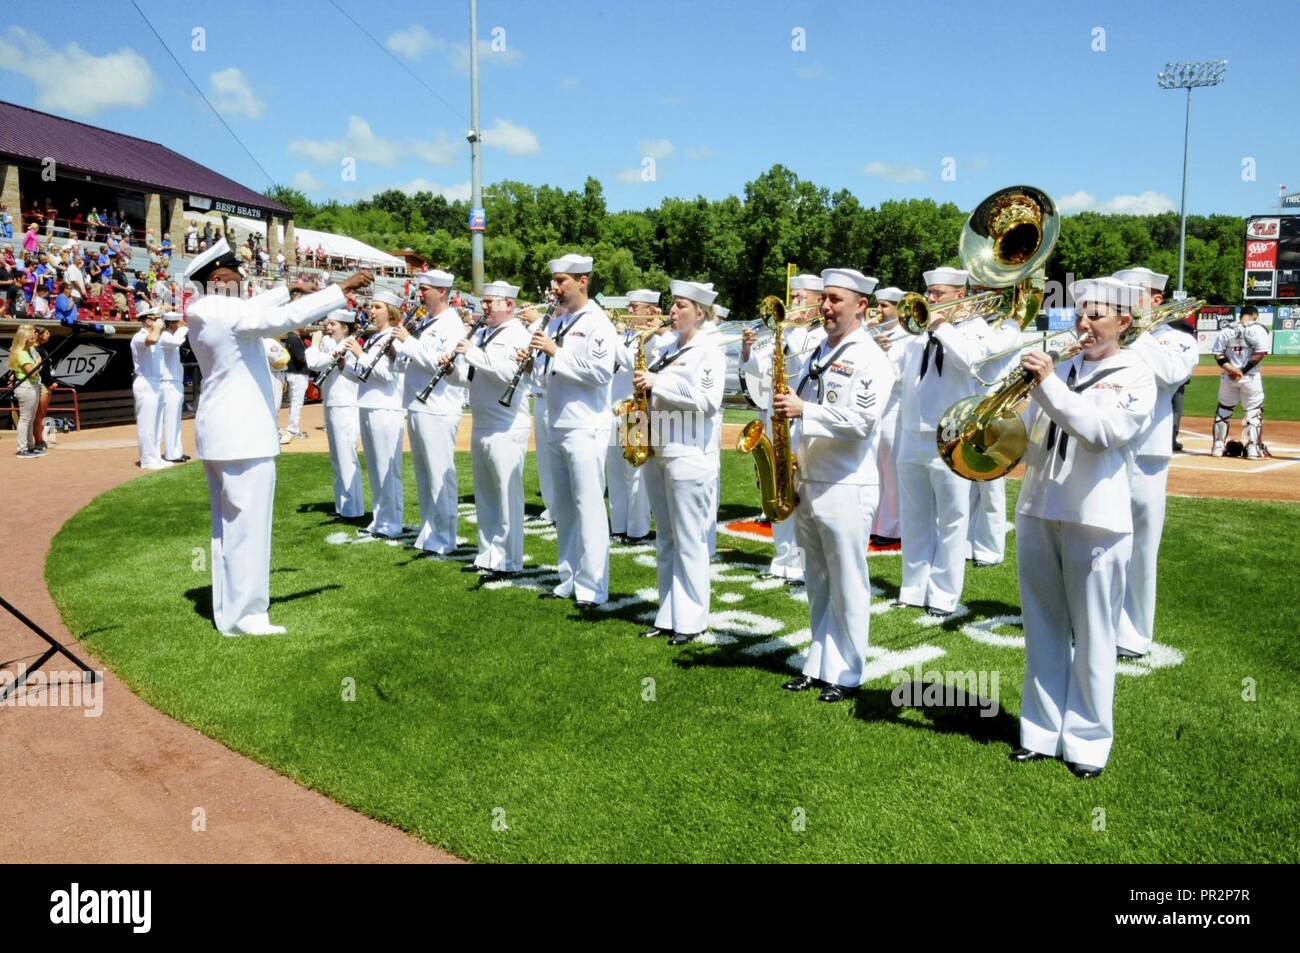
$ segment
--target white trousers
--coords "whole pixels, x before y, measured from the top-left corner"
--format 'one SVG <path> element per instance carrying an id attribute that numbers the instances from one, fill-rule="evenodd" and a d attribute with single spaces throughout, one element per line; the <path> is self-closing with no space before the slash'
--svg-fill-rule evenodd
<path id="1" fill-rule="evenodd" d="M 408 415 L 408 431 L 416 480 L 420 520 L 415 547 L 430 552 L 447 555 L 455 550 L 458 519 L 458 483 L 454 457 L 456 434 L 460 418 L 456 416 L 415 412 Z"/>
<path id="2" fill-rule="evenodd" d="M 163 457 L 170 460 L 177 460 L 184 455 L 182 440 L 182 423 L 184 394 L 183 381 L 161 381 L 160 388 L 162 407 L 162 433 Z"/>
<path id="3" fill-rule="evenodd" d="M 273 404 L 275 411 L 275 417 L 277 432 L 279 431 L 279 413 L 283 400 L 283 395 L 286 384 L 286 374 L 282 371 L 272 371 L 273 397 Z"/>
<path id="4" fill-rule="evenodd" d="M 859 687 L 864 677 L 869 631 L 870 586 L 867 565 L 867 533 L 879 494 L 879 486 L 803 482 L 800 488 L 800 501 L 792 518 L 805 555 L 806 587 L 810 611 L 812 641 L 802 673 L 828 683 L 848 687 Z"/>
<path id="5" fill-rule="evenodd" d="M 1124 600 L 1125 576 L 1131 551 L 1132 535 L 1079 524 L 1045 520 L 1020 514 L 1016 518 L 1018 570 L 1026 645 L 1020 743 L 1030 750 L 1097 769 L 1106 765 L 1113 739 L 1113 703 L 1116 666 L 1116 635 Z"/>
<path id="6" fill-rule="evenodd" d="M 160 382 L 149 380 L 138 375 L 133 382 L 133 392 L 139 450 L 139 460 L 141 467 L 156 465 L 160 463 L 159 442 L 163 411 Z M 36 440 L 43 439 L 43 435 L 35 435 Z"/>
<path id="7" fill-rule="evenodd" d="M 1221 375 L 1218 396 L 1220 409 L 1216 409 L 1216 418 L 1213 427 L 1213 442 L 1220 449 L 1228 438 L 1231 416 L 1238 404 L 1242 405 L 1244 417 L 1242 433 L 1242 442 L 1247 445 L 1257 445 L 1260 440 L 1264 394 L 1262 374 L 1258 372 L 1235 381 Z M 1221 408 L 1233 408 L 1228 411 Z"/>
<path id="8" fill-rule="evenodd" d="M 657 573 L 659 607 L 654 624 L 657 629 L 697 635 L 707 629 L 711 595 L 711 577 L 706 535 L 715 491 L 714 455 L 706 452 L 698 455 L 665 458 L 655 455 L 645 465 L 645 483 L 655 520 Z"/>
<path id="9" fill-rule="evenodd" d="M 473 431 L 471 437 L 471 456 L 477 529 L 478 549 L 474 564 L 485 569 L 516 572 L 523 569 L 524 536 L 523 532 L 524 508 L 523 471 L 529 432 L 526 428 L 507 431 L 485 432 Z"/>
<path id="10" fill-rule="evenodd" d="M 792 515 L 782 521 L 771 524 L 774 547 L 774 557 L 769 566 L 769 573 L 774 576 L 793 581 L 800 581 L 804 579 L 805 566 L 804 553 L 798 543 L 795 527 L 796 519 Z M 759 415 L 769 439 L 772 437 L 771 415 L 763 410 Z M 793 444 L 794 436 L 792 432 L 792 447 L 797 455 L 797 445 Z"/>
<path id="11" fill-rule="evenodd" d="M 533 435 L 535 451 L 535 460 L 543 506 L 543 518 L 554 519 L 552 508 L 552 488 L 550 456 L 546 449 L 548 444 L 546 399 L 544 394 L 534 394 L 533 399 Z"/>
<path id="12" fill-rule="evenodd" d="M 647 536 L 650 530 L 650 501 L 645 491 L 642 473 L 649 464 L 644 464 L 640 467 L 632 466 L 623 456 L 623 448 L 618 442 L 612 442 L 606 452 L 606 480 L 608 488 L 611 532 L 637 538 Z"/>
<path id="13" fill-rule="evenodd" d="M 1005 559 L 1006 511 L 1005 477 L 990 481 L 971 481 L 970 492 L 970 513 L 967 540 L 967 557 L 983 563 L 1000 563 Z"/>
<path id="14" fill-rule="evenodd" d="M 1165 516 L 1169 458 L 1151 457 L 1137 457 L 1129 471 L 1133 528 L 1131 557 L 1125 591 L 1123 611 L 1117 637 L 1117 646 L 1144 655 L 1150 652 L 1153 641 L 1156 607 L 1157 563 Z"/>
<path id="15" fill-rule="evenodd" d="M 403 533 L 403 436 L 405 412 L 399 409 L 384 409 L 362 408 L 360 412 L 360 428 L 369 479 L 372 502 L 372 520 L 366 530 L 383 536 L 395 537 Z"/>
<path id="16" fill-rule="evenodd" d="M 212 601 L 214 625 L 222 633 L 233 633 L 242 626 L 268 624 L 270 559 L 276 470 L 274 456 L 240 461 L 203 461 L 210 493 Z"/>
<path id="17" fill-rule="evenodd" d="M 719 446 L 711 451 L 714 461 L 716 475 L 711 492 L 711 501 L 709 505 L 710 516 L 707 528 L 707 539 L 708 553 L 710 560 L 716 555 L 717 527 L 717 514 L 720 503 L 722 482 L 721 477 L 721 451 Z"/>
<path id="18" fill-rule="evenodd" d="M 879 424 L 880 436 L 877 451 L 877 461 L 880 477 L 879 501 L 875 511 L 871 534 L 889 538 L 900 538 L 897 457 L 897 444 L 901 422 L 898 401 L 894 401 L 893 406 L 887 409 Z"/>
<path id="19" fill-rule="evenodd" d="M 357 444 L 360 434 L 359 412 L 357 406 L 326 406 L 325 411 L 326 435 L 333 473 L 333 488 L 336 514 L 343 517 L 359 517 L 365 513 L 364 489 L 361 470 L 357 452 Z"/>
<path id="20" fill-rule="evenodd" d="M 604 457 L 609 428 L 555 430 L 548 427 L 546 450 L 549 461 L 553 497 L 550 508 L 555 518 L 559 556 L 559 582 L 554 591 L 557 595 L 572 596 L 577 600 L 602 604 L 608 599 L 609 528 L 604 499 Z"/>
<path id="21" fill-rule="evenodd" d="M 938 456 L 931 442 L 929 457 L 925 458 L 916 437 L 905 432 L 903 438 L 904 448 L 898 463 L 898 477 L 902 555 L 902 581 L 899 598 L 910 605 L 930 607 L 942 611 L 952 611 L 958 603 L 964 583 L 965 559 L 971 493 L 969 482 L 952 472 Z"/>
<path id="22" fill-rule="evenodd" d="M 287 429 L 295 433 L 300 432 L 300 421 L 308 384 L 308 378 L 307 374 L 289 373 L 286 377 L 290 403 Z"/>

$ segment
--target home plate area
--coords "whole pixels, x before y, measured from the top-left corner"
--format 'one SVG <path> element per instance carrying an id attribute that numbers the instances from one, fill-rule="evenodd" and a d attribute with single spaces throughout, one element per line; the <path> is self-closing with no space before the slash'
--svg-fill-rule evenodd
<path id="1" fill-rule="evenodd" d="M 788 626 L 786 621 L 740 609 L 723 609 L 709 614 L 709 632 L 696 640 L 695 644 L 721 646 L 750 641 L 741 651 L 749 656 L 784 655 L 784 663 L 794 671 L 801 671 L 812 636 L 808 627 L 782 633 Z M 895 607 L 880 588 L 872 586 L 871 616 L 897 612 L 912 616 L 912 623 L 918 630 L 931 629 L 938 635 L 946 634 L 945 623 L 960 622 L 959 634 L 980 644 L 1024 652 L 1024 640 L 1020 615 L 977 617 L 961 603 L 950 616 L 942 619 L 919 613 L 913 607 Z M 791 601 L 807 606 L 807 592 L 801 584 L 788 585 L 778 579 L 762 578 L 767 565 L 756 562 L 711 563 L 710 568 L 714 604 L 737 605 L 745 601 L 744 589 L 758 592 L 781 588 Z M 941 645 L 925 643 L 894 652 L 874 645 L 867 649 L 866 682 L 943 657 L 947 653 Z M 482 588 L 489 590 L 512 588 L 541 592 L 552 590 L 559 581 L 557 565 L 542 565 L 526 568 L 513 577 L 484 583 Z M 1122 675 L 1143 676 L 1154 670 L 1180 665 L 1184 658 L 1181 651 L 1157 642 L 1148 657 L 1118 663 L 1117 672 Z M 638 621 L 652 623 L 659 602 L 656 588 L 643 588 L 631 595 L 613 599 L 598 608 L 604 614 L 644 605 L 645 611 L 636 616 Z M 737 520 L 718 527 L 719 534 L 770 542 L 771 524 L 763 520 Z M 408 527 L 398 539 L 380 540 L 351 531 L 336 531 L 326 536 L 328 545 L 351 545 L 384 542 L 391 547 L 413 543 L 416 532 Z M 654 544 L 626 545 L 611 541 L 610 558 L 627 558 L 653 572 L 656 567 Z M 524 536 L 550 541 L 557 539 L 553 524 L 532 518 L 525 523 Z M 475 548 L 458 535 L 456 552 L 440 559 L 466 563 L 473 561 Z M 474 504 L 461 503 L 459 517 L 472 525 L 476 521 Z M 879 549 L 873 546 L 869 556 L 895 555 L 899 548 Z M 524 563 L 533 562 L 526 553 Z"/>

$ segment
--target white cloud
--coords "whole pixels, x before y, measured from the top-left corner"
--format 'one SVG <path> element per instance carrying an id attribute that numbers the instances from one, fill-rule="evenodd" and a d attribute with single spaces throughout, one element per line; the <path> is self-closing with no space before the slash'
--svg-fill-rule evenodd
<path id="1" fill-rule="evenodd" d="M 518 125 L 507 119 L 498 118 L 491 128 L 482 131 L 482 140 L 484 145 L 499 149 L 512 155 L 532 155 L 540 152 L 540 143 L 535 133 L 526 127 Z"/>
<path id="2" fill-rule="evenodd" d="M 863 170 L 865 174 L 897 183 L 904 183 L 924 181 L 929 177 L 927 172 L 919 167 L 891 164 L 876 160 L 869 163 Z"/>
<path id="3" fill-rule="evenodd" d="M 258 119 L 265 113 L 266 104 L 255 96 L 246 78 L 238 67 L 231 67 L 211 74 L 210 81 L 213 98 L 213 104 L 223 116 L 241 116 L 251 119 Z"/>
<path id="4" fill-rule="evenodd" d="M 821 79 L 825 75 L 824 70 L 821 66 L 812 66 L 810 67 L 800 67 L 795 70 L 796 74 L 801 80 L 810 81 Z"/>
<path id="5" fill-rule="evenodd" d="M 481 70 L 497 66 L 515 67 L 523 60 L 523 53 L 508 44 L 504 49 L 493 50 L 491 40 L 478 40 L 478 61 Z M 468 43 L 460 43 L 453 46 L 451 60 L 454 69 L 462 73 L 468 73 L 470 69 L 470 52 Z"/>
<path id="6" fill-rule="evenodd" d="M 12 26 L 0 39 L 0 70 L 9 70 L 25 76 L 35 85 L 35 105 L 40 109 L 86 116 L 114 107 L 143 107 L 149 103 L 155 86 L 155 77 L 147 59 L 128 47 L 98 57 L 88 52 L 72 41 L 61 50 L 54 49 L 38 35 L 18 26 Z"/>
<path id="7" fill-rule="evenodd" d="M 442 185 L 423 178 L 417 177 L 402 185 L 397 186 L 400 190 L 409 195 L 413 195 L 418 192 L 425 191 L 444 197 L 448 202 L 463 201 L 469 201 L 472 193 L 471 183 L 467 181 L 451 185 Z"/>
<path id="8" fill-rule="evenodd" d="M 322 165 L 338 161 L 345 157 L 386 166 L 394 165 L 400 158 L 410 155 L 434 165 L 451 165 L 461 158 L 464 145 L 451 139 L 442 131 L 435 140 L 408 140 L 403 142 L 387 139 L 376 134 L 365 119 L 355 115 L 349 117 L 347 131 L 342 138 L 330 140 L 298 139 L 292 140 L 287 147 L 289 154 L 303 157 Z"/>
<path id="9" fill-rule="evenodd" d="M 643 176 L 645 172 L 645 168 L 640 166 L 630 168 L 622 169 L 615 174 L 616 180 L 623 183 L 632 184 L 644 184 L 647 180 Z M 660 177 L 656 169 L 656 180 Z M 648 181 L 654 181 L 654 178 Z"/>
<path id="10" fill-rule="evenodd" d="M 445 43 L 440 40 L 435 40 L 424 26 L 416 24 L 394 32 L 387 37 L 385 44 L 391 51 L 404 58 L 411 60 L 417 60 L 430 50 L 443 47 Z"/>
<path id="11" fill-rule="evenodd" d="M 664 138 L 642 140 L 638 146 L 638 152 L 641 156 L 661 160 L 671 156 L 674 150 L 674 146 L 671 140 Z"/>
<path id="12" fill-rule="evenodd" d="M 1091 211 L 1108 214 L 1153 215 L 1174 210 L 1176 206 L 1169 197 L 1164 194 L 1148 190 L 1137 195 L 1125 194 L 1117 195 L 1103 202 L 1099 202 L 1094 194 L 1080 190 L 1060 198 L 1057 202 L 1059 210 L 1064 214 Z"/>
<path id="13" fill-rule="evenodd" d="M 316 176 L 306 170 L 301 170 L 294 175 L 291 181 L 291 186 L 305 193 L 317 192 L 322 188 L 322 184 Z"/>
<path id="14" fill-rule="evenodd" d="M 711 146 L 707 146 L 692 147 L 687 149 L 687 157 L 693 160 L 697 160 L 711 157 L 717 154 L 715 150 Z"/>

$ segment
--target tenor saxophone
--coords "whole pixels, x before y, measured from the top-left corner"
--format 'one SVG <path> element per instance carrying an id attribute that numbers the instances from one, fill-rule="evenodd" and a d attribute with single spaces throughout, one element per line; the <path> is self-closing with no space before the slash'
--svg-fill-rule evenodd
<path id="1" fill-rule="evenodd" d="M 795 474 L 797 463 L 791 440 L 790 420 L 773 416 L 771 423 L 772 437 L 768 438 L 762 420 L 753 420 L 744 426 L 736 447 L 741 453 L 752 453 L 763 513 L 772 522 L 784 521 L 793 513 L 799 501 Z M 785 306 L 777 296 L 767 296 L 760 305 L 760 314 L 770 321 L 773 331 L 772 396 L 788 393 L 783 336 Z"/>
<path id="2" fill-rule="evenodd" d="M 623 457 L 631 466 L 638 467 L 644 464 L 653 454 L 648 431 L 650 418 L 649 393 L 646 388 L 635 387 L 633 397 L 620 400 L 613 410 L 618 418 L 623 440 Z M 637 333 L 637 341 L 634 371 L 646 372 L 647 368 L 645 350 L 647 341 L 673 320 L 666 318 L 654 326 Z"/>

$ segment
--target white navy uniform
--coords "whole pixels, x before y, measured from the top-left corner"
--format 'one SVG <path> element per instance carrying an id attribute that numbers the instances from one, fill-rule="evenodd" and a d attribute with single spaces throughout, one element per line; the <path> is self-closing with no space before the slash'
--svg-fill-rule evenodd
<path id="1" fill-rule="evenodd" d="M 879 437 L 877 427 L 894 381 L 890 361 L 864 328 L 857 327 L 833 347 L 823 340 L 795 388 L 804 405 L 802 417 L 796 421 L 799 443 L 799 502 L 793 520 L 804 555 L 812 640 L 802 672 L 806 676 L 846 688 L 858 687 L 864 679 L 869 631 L 870 585 L 867 567 L 867 538 L 879 491 L 879 472 L 875 455 Z"/>
<path id="2" fill-rule="evenodd" d="M 877 463 L 880 476 L 880 493 L 871 531 L 873 535 L 894 539 L 901 537 L 899 512 L 897 454 L 901 424 L 902 369 L 906 341 L 912 337 L 905 329 L 896 325 L 887 335 L 891 348 L 885 353 L 894 375 L 894 382 L 878 425 L 879 441 L 877 448 Z"/>
<path id="3" fill-rule="evenodd" d="M 1156 605 L 1157 561 L 1165 516 L 1167 479 L 1173 439 L 1173 395 L 1192 374 L 1199 357 L 1195 337 L 1162 324 L 1138 338 L 1127 350 L 1142 359 L 1153 376 L 1156 392 L 1153 413 L 1133 441 L 1134 459 L 1130 472 L 1133 525 L 1132 554 L 1127 580 L 1123 612 L 1117 640 L 1118 647 L 1140 655 L 1149 653 L 1153 642 Z"/>
<path id="4" fill-rule="evenodd" d="M 182 442 L 182 424 L 184 393 L 184 378 L 181 360 L 181 349 L 186 339 L 188 331 L 183 325 L 173 331 L 163 330 L 154 353 L 159 360 L 159 388 L 162 407 L 161 424 L 163 450 L 162 457 L 171 460 L 180 459 L 184 454 Z"/>
<path id="5" fill-rule="evenodd" d="M 130 346 L 135 376 L 132 384 L 137 430 L 140 466 L 145 469 L 158 468 L 163 464 L 159 451 L 160 432 L 163 418 L 160 347 L 145 343 L 150 331 L 146 328 L 142 328 L 131 337 Z"/>
<path id="6" fill-rule="evenodd" d="M 1221 374 L 1213 438 L 1216 451 L 1221 452 L 1229 431 L 1229 422 L 1237 405 L 1242 404 L 1244 414 L 1243 443 L 1257 447 L 1260 441 L 1264 395 L 1262 374 L 1257 364 L 1236 381 L 1232 380 L 1225 372 Z M 1242 371 L 1254 356 L 1270 352 L 1270 332 L 1256 321 L 1235 323 L 1221 330 L 1214 341 L 1212 352 L 1217 356 L 1224 356 L 1230 366 Z"/>
<path id="7" fill-rule="evenodd" d="M 983 338 L 988 326 L 977 318 L 955 326 L 947 322 L 904 343 L 902 358 L 901 436 L 897 460 L 902 546 L 902 582 L 899 597 L 905 603 L 946 612 L 954 610 L 962 593 L 971 491 L 969 482 L 949 469 L 937 453 L 936 432 L 939 419 L 952 404 L 977 392 L 978 387 L 969 368 L 988 352 Z"/>
<path id="8" fill-rule="evenodd" d="M 554 589 L 555 594 L 601 605 L 608 599 L 609 526 L 604 501 L 604 458 L 612 420 L 608 390 L 613 373 L 616 333 L 606 314 L 593 299 L 574 312 L 554 316 L 547 331 L 559 347 L 553 359 L 539 354 L 546 390 L 546 444 L 553 494 L 551 505 L 558 538 L 560 583 Z"/>
<path id="9" fill-rule="evenodd" d="M 332 371 L 321 386 L 327 441 L 333 475 L 334 510 L 339 517 L 354 518 L 364 515 L 365 509 L 364 488 L 357 446 L 360 435 L 359 411 L 357 405 L 357 380 L 337 369 Z M 342 342 L 323 336 L 319 343 L 306 351 L 307 366 L 315 373 L 336 365 Z"/>
<path id="10" fill-rule="evenodd" d="M 634 538 L 644 537 L 650 532 L 650 510 L 649 499 L 644 490 L 640 467 L 633 466 L 623 456 L 623 447 L 620 440 L 610 440 L 606 455 L 606 479 L 608 487 L 611 531 L 616 535 L 621 534 Z M 615 346 L 616 366 L 611 385 L 611 407 L 633 396 L 634 390 L 632 379 L 636 358 L 638 333 L 630 328 L 620 337 Z M 621 425 L 616 417 L 613 425 L 617 427 Z"/>
<path id="11" fill-rule="evenodd" d="M 550 457 L 546 450 L 547 443 L 546 416 L 546 391 L 544 377 L 544 355 L 539 354 L 534 358 L 531 370 L 521 382 L 518 390 L 523 390 L 530 394 L 532 399 L 532 419 L 535 461 L 543 506 L 542 519 L 554 522 L 554 516 L 551 509 L 553 496 L 551 488 Z M 528 326 L 530 337 L 534 331 L 548 329 L 550 324 L 539 317 Z"/>
<path id="12" fill-rule="evenodd" d="M 417 334 L 397 345 L 397 364 L 403 375 L 403 397 L 419 502 L 420 522 L 414 544 L 417 549 L 445 555 L 455 551 L 458 520 L 458 485 L 455 457 L 456 436 L 465 400 L 465 390 L 450 374 L 444 375 L 424 403 L 418 399 L 437 371 L 443 358 L 452 353 L 457 342 L 465 337 L 466 330 L 458 312 L 447 307 Z"/>
<path id="13" fill-rule="evenodd" d="M 804 555 L 796 537 L 794 518 L 789 518 L 771 524 L 775 553 L 767 571 L 771 575 L 794 582 L 803 581 L 805 572 Z M 825 338 L 825 332 L 820 328 L 811 329 L 801 326 L 783 328 L 783 348 L 785 352 L 787 386 L 797 386 L 813 357 L 813 351 Z M 760 379 L 761 385 L 757 393 L 748 395 L 757 406 L 769 440 L 772 435 L 772 394 L 771 378 L 773 347 L 771 340 L 758 347 L 751 348 L 750 356 L 741 369 L 742 381 L 747 370 L 752 379 Z M 791 448 L 798 458 L 797 428 L 791 428 Z"/>
<path id="14" fill-rule="evenodd" d="M 1034 390 L 1024 418 L 1029 432 L 1025 475 L 1016 509 L 1017 557 L 1026 647 L 1020 743 L 1029 750 L 1096 769 L 1105 766 L 1112 745 L 1116 643 L 1132 541 L 1132 516 L 1129 475 L 1134 455 L 1134 440 L 1150 417 L 1157 393 L 1152 376 L 1141 357 L 1123 351 L 1102 362 L 1088 362 L 1080 355 L 1056 367 L 1054 373 Z"/>
<path id="15" fill-rule="evenodd" d="M 221 295 L 204 295 L 187 308 L 190 345 L 198 361 L 203 380 L 195 421 L 197 455 L 203 460 L 210 492 L 212 525 L 211 553 L 214 624 L 226 635 L 268 627 L 270 551 L 278 433 L 270 370 L 263 341 L 312 321 L 343 305 L 343 293 L 336 284 L 278 307 L 259 301 L 246 301 Z"/>
<path id="16" fill-rule="evenodd" d="M 715 434 L 721 430 L 721 411 L 727 364 L 723 351 L 696 332 L 691 342 L 680 348 L 676 340 L 662 351 L 649 368 L 657 377 L 652 393 L 650 431 L 655 453 L 644 466 L 645 484 L 655 518 L 657 577 L 659 604 L 654 624 L 656 629 L 689 635 L 700 634 L 708 625 L 711 591 L 707 528 L 716 518 L 717 458 L 714 453 Z"/>
<path id="17" fill-rule="evenodd" d="M 999 564 L 1005 559 L 1006 521 L 1005 477 L 1000 477 L 994 480 L 972 481 L 967 556 L 982 564 Z M 1016 346 L 1020 338 L 1020 323 L 1013 319 L 1005 319 L 989 327 L 986 339 L 987 352 L 993 354 Z M 981 376 L 988 380 L 998 380 L 1018 363 L 1018 355 L 1013 353 L 996 362 L 989 362 L 981 367 Z M 988 392 L 991 388 L 981 387 L 971 393 Z"/>
<path id="18" fill-rule="evenodd" d="M 403 401 L 403 376 L 386 350 L 391 336 L 386 328 L 371 339 L 362 358 L 349 354 L 341 371 L 356 381 L 361 435 L 372 499 L 372 520 L 365 530 L 382 537 L 395 538 L 404 533 L 403 444 L 405 416 Z M 374 358 L 374 348 L 383 348 L 385 352 L 378 360 L 369 378 L 361 381 L 361 373 Z"/>
<path id="19" fill-rule="evenodd" d="M 518 368 L 516 352 L 528 346 L 531 335 L 520 321 L 513 318 L 497 328 L 480 328 L 474 336 L 472 347 L 456 361 L 454 372 L 457 383 L 468 388 L 472 419 L 471 452 L 478 548 L 474 564 L 488 571 L 517 572 L 523 569 L 524 532 L 524 502 L 523 473 L 530 426 L 526 387 L 517 388 L 509 408 L 499 402 Z"/>
<path id="20" fill-rule="evenodd" d="M 720 504 L 721 494 L 721 427 L 714 429 L 711 438 L 710 451 L 714 457 L 716 468 L 711 507 L 712 515 L 707 528 L 708 553 L 711 560 L 716 554 L 717 524 L 717 511 Z M 698 346 L 708 346 L 722 353 L 725 363 L 725 353 L 719 343 L 723 337 L 716 322 L 706 321 L 697 333 L 695 340 Z"/>

